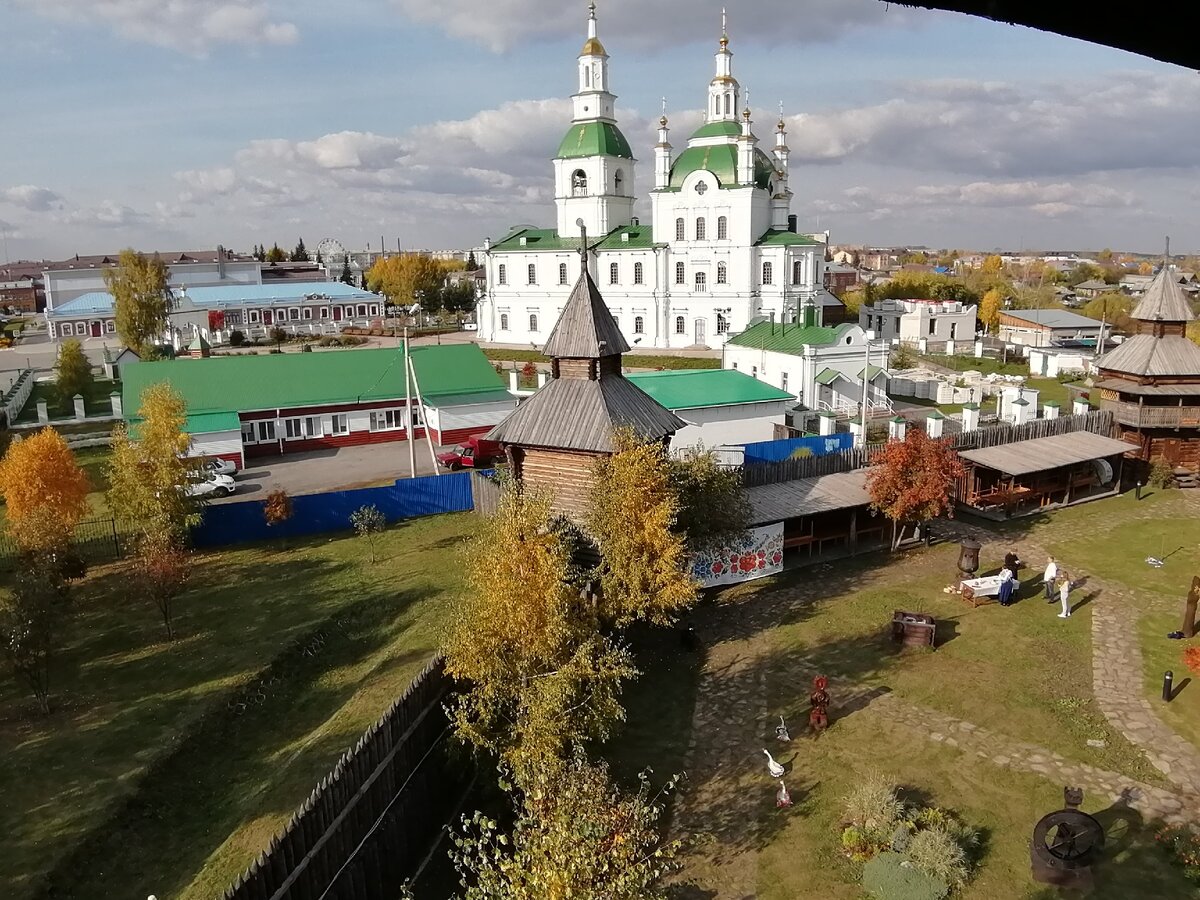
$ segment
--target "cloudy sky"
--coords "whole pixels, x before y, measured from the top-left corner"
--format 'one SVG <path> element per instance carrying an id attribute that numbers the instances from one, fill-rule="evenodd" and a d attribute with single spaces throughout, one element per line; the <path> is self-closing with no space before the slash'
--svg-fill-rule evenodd
<path id="1" fill-rule="evenodd" d="M 0 0 L 0 32 L 10 37 L 0 58 L 0 94 L 8 111 L 0 160 L 0 258 L 55 257 L 120 249 L 236 247 L 335 237 L 354 249 L 399 241 L 406 247 L 472 247 L 518 223 L 553 224 L 551 156 L 567 127 L 575 57 L 584 34 L 585 4 L 552 0 L 297 0 Z M 924 244 L 929 246 L 1158 249 L 1168 233 L 1179 252 L 1200 250 L 1200 80 L 1194 73 L 1108 48 L 962 16 L 899 8 L 876 0 L 746 0 L 729 15 L 735 74 L 750 91 L 758 135 L 769 141 L 780 101 L 788 119 L 795 210 L 806 230 L 830 230 L 834 242 Z M 599 0 L 601 36 L 608 50 L 620 121 L 639 158 L 638 191 L 644 196 L 652 174 L 653 124 L 666 97 L 677 149 L 699 120 L 719 30 L 721 0 Z"/>

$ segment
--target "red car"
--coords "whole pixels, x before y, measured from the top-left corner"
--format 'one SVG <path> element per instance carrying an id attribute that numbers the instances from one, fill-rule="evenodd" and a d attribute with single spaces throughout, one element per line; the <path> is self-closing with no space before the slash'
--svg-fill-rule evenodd
<path id="1" fill-rule="evenodd" d="M 483 469 L 492 467 L 498 461 L 502 460 L 504 455 L 499 442 L 486 440 L 476 437 L 471 437 L 464 443 L 449 451 L 436 455 L 440 464 L 453 471 L 465 468 L 476 468 Z"/>

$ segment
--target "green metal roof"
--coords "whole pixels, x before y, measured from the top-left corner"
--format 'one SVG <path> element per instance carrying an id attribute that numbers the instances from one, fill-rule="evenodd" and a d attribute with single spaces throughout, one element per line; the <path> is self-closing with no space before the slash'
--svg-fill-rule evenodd
<path id="1" fill-rule="evenodd" d="M 739 334 L 729 338 L 728 343 L 735 345 L 768 350 L 794 355 L 803 355 L 805 345 L 824 346 L 831 345 L 841 340 L 847 331 L 858 326 L 851 323 L 844 323 L 835 327 L 788 325 L 763 321 L 750 327 Z"/>
<path id="2" fill-rule="evenodd" d="M 741 372 L 725 369 L 630 373 L 625 377 L 662 406 L 671 410 L 766 402 L 793 401 L 795 396 Z"/>
<path id="3" fill-rule="evenodd" d="M 692 134 L 691 139 L 699 139 L 717 137 L 738 137 L 741 133 L 741 127 L 736 121 L 719 121 L 704 124 Z"/>
<path id="4" fill-rule="evenodd" d="M 757 242 L 756 246 L 779 246 L 802 245 L 813 245 L 819 242 L 811 238 L 785 230 L 776 230 L 772 229 L 764 233 Z"/>
<path id="5" fill-rule="evenodd" d="M 824 368 L 815 379 L 817 383 L 827 386 L 832 384 L 837 378 L 841 376 L 840 372 L 831 368 Z"/>
<path id="6" fill-rule="evenodd" d="M 138 363 L 123 370 L 122 399 L 126 417 L 135 420 L 143 391 L 151 385 L 167 381 L 185 398 L 190 419 L 207 426 L 230 419 L 201 419 L 202 414 L 235 414 L 242 411 L 395 399 L 404 397 L 404 363 L 401 349 L 373 349 L 242 356 L 231 356 Z M 500 377 L 476 344 L 414 347 L 411 352 L 423 399 L 431 406 L 458 403 L 461 399 L 478 404 L 482 395 L 498 400 L 509 398 Z"/>
<path id="7" fill-rule="evenodd" d="M 228 431 L 240 432 L 240 420 L 237 413 L 232 411 L 213 413 L 203 413 L 187 416 L 184 428 L 185 432 L 192 435 Z M 142 420 L 134 418 L 130 422 L 130 434 L 136 440 L 139 436 L 140 427 Z"/>
<path id="8" fill-rule="evenodd" d="M 602 250 L 629 249 L 648 249 L 654 246 L 652 228 L 644 225 L 630 225 L 617 228 L 593 245 L 593 249 Z M 629 234 L 628 241 L 622 238 L 622 234 Z"/>
<path id="9" fill-rule="evenodd" d="M 556 154 L 556 158 L 578 158 L 604 155 L 633 160 L 633 156 L 629 143 L 615 124 L 604 122 L 593 121 L 572 125 L 562 140 Z"/>
<path id="10" fill-rule="evenodd" d="M 869 372 L 868 380 L 873 380 L 880 374 L 885 372 L 885 370 L 878 366 L 873 365 L 869 365 L 865 371 Z M 859 379 L 863 378 L 864 371 L 860 369 L 856 377 Z"/>
<path id="11" fill-rule="evenodd" d="M 513 231 L 491 247 L 493 252 L 518 252 L 527 251 L 578 250 L 582 241 L 578 238 L 561 238 L 555 229 L 523 228 Z M 525 238 L 525 244 L 521 243 L 521 238 Z"/>
<path id="12" fill-rule="evenodd" d="M 734 143 L 708 146 L 690 147 L 682 152 L 672 165 L 670 179 L 670 188 L 678 190 L 688 175 L 699 170 L 709 171 L 716 177 L 722 188 L 740 187 L 737 177 L 737 147 Z M 754 184 L 763 189 L 768 188 L 775 166 L 762 150 L 756 148 L 754 158 Z"/>

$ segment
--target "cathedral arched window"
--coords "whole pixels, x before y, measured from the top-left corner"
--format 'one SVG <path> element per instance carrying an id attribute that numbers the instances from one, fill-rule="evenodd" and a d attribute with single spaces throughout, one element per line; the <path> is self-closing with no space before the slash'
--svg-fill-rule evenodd
<path id="1" fill-rule="evenodd" d="M 501 331 L 505 331 L 509 330 L 509 319 L 508 314 L 502 313 L 500 316 L 500 322 L 499 327 Z"/>
<path id="2" fill-rule="evenodd" d="M 724 111 L 726 115 L 731 114 L 731 96 L 728 92 L 724 96 Z"/>
<path id="3" fill-rule="evenodd" d="M 644 283 L 644 267 L 642 262 L 636 262 L 634 265 L 634 276 L 633 278 L 634 284 L 640 285 Z"/>
<path id="4" fill-rule="evenodd" d="M 714 96 L 714 115 L 720 115 L 721 101 L 719 96 Z"/>
<path id="5" fill-rule="evenodd" d="M 635 316 L 634 321 L 634 334 L 644 334 L 644 316 Z"/>
<path id="6" fill-rule="evenodd" d="M 685 284 L 685 266 L 683 262 L 677 262 L 675 268 L 675 282 L 677 285 L 681 285 Z"/>
<path id="7" fill-rule="evenodd" d="M 728 239 L 728 221 L 726 216 L 719 216 L 717 222 L 717 240 L 724 240 Z"/>
<path id="8" fill-rule="evenodd" d="M 729 325 L 727 318 L 723 314 L 719 313 L 717 315 L 716 326 L 717 334 L 724 334 L 728 333 Z"/>
<path id="9" fill-rule="evenodd" d="M 614 180 L 614 192 L 618 197 L 623 195 L 623 171 L 619 169 L 615 171 Z"/>
<path id="10" fill-rule="evenodd" d="M 675 334 L 685 334 L 686 330 L 685 316 L 677 316 L 675 319 Z"/>
<path id="11" fill-rule="evenodd" d="M 559 263 L 559 285 L 565 285 L 568 283 L 568 268 L 566 263 Z"/>
<path id="12" fill-rule="evenodd" d="M 609 285 L 615 285 L 619 283 L 619 263 L 614 262 L 609 265 Z"/>
<path id="13" fill-rule="evenodd" d="M 675 239 L 678 241 L 685 241 L 685 221 L 681 216 L 675 220 Z"/>
<path id="14" fill-rule="evenodd" d="M 572 180 L 571 184 L 572 190 L 572 196 L 578 197 L 587 195 L 587 175 L 582 169 L 578 169 L 572 175 Z"/>
<path id="15" fill-rule="evenodd" d="M 793 264 L 793 276 L 792 280 L 793 284 L 800 284 L 803 280 L 803 265 L 802 261 L 795 261 Z"/>
<path id="16" fill-rule="evenodd" d="M 727 267 L 726 263 L 722 262 L 717 265 L 716 283 L 722 285 L 727 284 Z"/>
<path id="17" fill-rule="evenodd" d="M 591 87 L 591 69 L 590 65 L 584 68 L 584 87 Z"/>
<path id="18" fill-rule="evenodd" d="M 532 285 L 536 284 L 536 265 L 532 263 L 527 265 L 527 284 Z"/>
<path id="19" fill-rule="evenodd" d="M 498 283 L 502 285 L 507 284 L 506 265 L 504 264 L 499 264 L 498 269 Z"/>
<path id="20" fill-rule="evenodd" d="M 698 217 L 696 220 L 695 229 L 697 241 L 702 241 L 706 239 L 706 221 L 704 217 Z"/>
<path id="21" fill-rule="evenodd" d="M 529 319 L 529 328 L 530 332 L 535 333 L 538 331 L 538 318 L 536 314 L 530 314 Z"/>
<path id="22" fill-rule="evenodd" d="M 706 272 L 699 271 L 695 273 L 695 292 L 706 292 L 707 290 Z"/>
<path id="23" fill-rule="evenodd" d="M 773 266 L 771 262 L 764 262 L 762 265 L 762 284 L 767 285 L 771 285 L 773 282 Z"/>

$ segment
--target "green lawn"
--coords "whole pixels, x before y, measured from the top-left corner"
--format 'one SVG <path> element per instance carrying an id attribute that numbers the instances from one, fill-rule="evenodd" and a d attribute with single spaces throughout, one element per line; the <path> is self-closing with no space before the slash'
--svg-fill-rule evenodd
<path id="1" fill-rule="evenodd" d="M 815 740 L 804 733 L 813 670 L 831 675 L 833 693 L 878 688 L 905 703 L 924 705 L 1013 739 L 1035 743 L 1071 759 L 1162 786 L 1167 782 L 1102 715 L 1091 692 L 1090 608 L 1086 601 L 1069 621 L 1060 620 L 1029 585 L 1021 601 L 1007 610 L 993 603 L 974 609 L 940 590 L 954 575 L 957 547 L 943 545 L 892 559 L 882 555 L 801 570 L 724 591 L 695 612 L 698 631 L 723 662 L 709 677 L 736 685 L 739 699 L 725 697 L 706 733 L 691 733 L 702 655 L 685 652 L 674 635 L 663 636 L 639 652 L 645 674 L 626 694 L 630 720 L 607 751 L 625 777 L 649 765 L 660 779 L 685 768 L 689 744 L 723 747 L 733 741 L 745 754 L 725 753 L 720 769 L 700 768 L 686 787 L 704 804 L 706 826 L 681 875 L 703 886 L 685 897 L 703 897 L 750 853 L 755 896 L 769 900 L 859 898 L 858 869 L 838 852 L 841 800 L 862 775 L 880 770 L 926 801 L 952 808 L 984 834 L 983 854 L 975 878 L 959 896 L 976 900 L 1053 897 L 1029 879 L 1028 839 L 1036 819 L 1062 805 L 1060 781 L 1001 767 L 894 724 L 870 706 L 837 719 L 827 733 Z M 1179 496 L 1164 495 L 1143 502 L 1161 504 L 1161 515 L 1134 521 L 1148 510 L 1126 497 L 1095 503 L 1011 527 L 1014 538 L 1054 547 L 1072 569 L 1126 579 L 1149 591 L 1174 592 L 1173 608 L 1183 609 L 1177 574 L 1194 567 L 1195 555 L 1171 577 L 1140 562 L 1148 552 L 1158 553 L 1163 529 L 1193 550 L 1200 537 L 1200 519 L 1181 526 Z M 1192 898 L 1196 893 L 1153 843 L 1153 825 L 1128 816 L 1097 794 L 1084 802 L 1110 830 L 1110 851 L 1097 872 L 1096 898 Z M 786 781 L 796 805 L 786 812 L 776 811 L 758 748 L 780 714 L 792 727 L 793 743 L 771 747 L 793 771 Z M 938 622 L 938 650 L 897 652 L 884 633 L 895 609 L 932 613 Z M 1180 731 L 1196 740 L 1194 716 L 1200 693 L 1189 685 L 1165 715 Z M 1162 676 L 1158 647 L 1173 652 L 1178 677 L 1178 641 L 1145 646 L 1148 672 Z M 1170 623 L 1150 615 L 1143 620 L 1144 642 Z M 985 557 L 982 570 L 996 569 L 1000 560 Z M 1089 600 L 1086 584 L 1076 595 L 1076 603 Z M 1088 747 L 1089 738 L 1106 742 L 1102 748 Z"/>
<path id="2" fill-rule="evenodd" d="M 128 589 L 126 569 L 119 565 L 96 569 L 81 586 L 67 650 L 56 663 L 55 714 L 42 720 L 7 676 L 0 684 L 0 791 L 0 832 L 7 836 L 0 860 L 0 897 L 30 897 L 40 877 L 53 870 L 54 896 L 96 900 L 131 897 L 212 898 L 258 854 L 336 759 L 404 688 L 435 651 L 442 622 L 459 585 L 457 551 L 476 521 L 468 514 L 409 521 L 388 530 L 380 540 L 380 562 L 370 567 L 361 541 L 347 535 L 256 546 L 200 555 L 191 588 L 179 603 L 178 641 L 165 644 L 154 609 Z M 233 693 L 271 666 L 278 677 L 262 705 L 239 717 L 227 707 Z M 297 652 L 298 641 L 308 646 L 319 631 L 325 637 L 311 657 Z"/>

